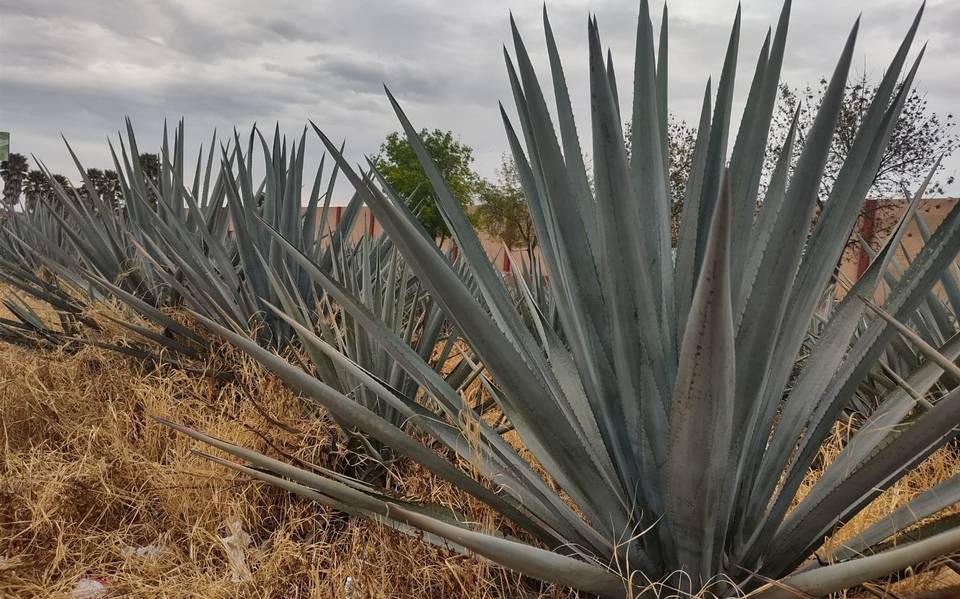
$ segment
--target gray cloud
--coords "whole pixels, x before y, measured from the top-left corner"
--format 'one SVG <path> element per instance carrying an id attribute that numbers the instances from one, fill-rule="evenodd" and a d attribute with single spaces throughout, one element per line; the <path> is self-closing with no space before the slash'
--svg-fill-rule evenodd
<path id="1" fill-rule="evenodd" d="M 336 139 L 346 138 L 353 158 L 376 151 L 385 134 L 399 128 L 381 89 L 387 83 L 417 126 L 452 129 L 474 148 L 480 173 L 491 177 L 506 146 L 496 102 L 512 105 L 500 48 L 505 42 L 512 51 L 508 18 L 511 9 L 540 73 L 546 75 L 540 1 L 525 0 L 470 2 L 433 0 L 273 2 L 268 9 L 253 0 L 210 0 L 205 2 L 100 0 L 82 3 L 68 0 L 0 1 L 0 129 L 11 129 L 13 150 L 40 155 L 53 169 L 68 173 L 73 169 L 58 134 L 66 134 L 85 163 L 96 167 L 110 164 L 104 139 L 122 126 L 125 114 L 134 119 L 143 147 L 157 145 L 163 120 L 186 117 L 190 138 L 205 142 L 214 126 L 223 132 L 257 122 L 298 134 L 310 118 Z M 853 1 L 809 0 L 795 3 L 784 76 L 793 85 L 803 85 L 829 74 L 856 14 L 864 12 L 855 70 L 879 77 L 919 4 L 897 0 Z M 706 77 L 718 74 L 737 0 L 679 0 L 670 4 L 670 108 L 689 121 L 696 116 Z M 637 8 L 635 0 L 556 0 L 548 3 L 584 140 L 589 139 L 585 25 L 589 10 L 597 14 L 605 44 L 612 47 L 620 75 L 621 97 L 629 97 Z M 930 0 L 919 38 L 931 45 L 918 79 L 933 111 L 955 112 L 960 91 L 958 43 L 960 39 L 960 8 L 954 0 Z M 737 92 L 742 103 L 764 33 L 776 22 L 781 0 L 753 0 L 744 3 Z M 947 165 L 952 173 L 960 169 L 960 156 Z M 319 159 L 319 142 L 310 140 L 315 153 Z"/>

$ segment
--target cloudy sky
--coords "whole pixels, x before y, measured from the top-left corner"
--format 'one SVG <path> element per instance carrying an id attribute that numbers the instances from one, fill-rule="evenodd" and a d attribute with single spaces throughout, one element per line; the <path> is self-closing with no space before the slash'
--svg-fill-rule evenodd
<path id="1" fill-rule="evenodd" d="M 384 136 L 398 126 L 381 89 L 386 82 L 418 127 L 451 129 L 475 150 L 477 168 L 483 176 L 493 176 L 505 144 L 496 101 L 510 99 L 500 46 L 509 40 L 508 14 L 511 9 L 541 70 L 545 73 L 540 0 L 469 1 L 451 0 L 256 1 L 252 0 L 0 0 L 0 129 L 12 131 L 11 151 L 37 154 L 55 171 L 74 173 L 59 135 L 68 137 L 86 166 L 109 166 L 106 139 L 122 126 L 125 114 L 132 118 L 143 150 L 157 147 L 163 120 L 185 117 L 190 143 L 205 141 L 214 127 L 223 132 L 257 123 L 297 134 L 311 118 L 334 139 L 346 139 L 353 159 L 375 152 Z M 909 24 L 920 2 L 897 0 L 795 0 L 783 79 L 798 86 L 813 82 L 831 71 L 849 27 L 860 12 L 864 13 L 854 70 L 878 79 Z M 737 0 L 676 0 L 670 3 L 670 110 L 689 120 L 696 116 L 705 78 L 718 73 Z M 604 43 L 612 47 L 620 72 L 621 97 L 628 97 L 638 2 L 631 0 L 548 0 L 547 7 L 560 45 L 581 128 L 587 121 L 586 21 L 589 11 L 598 16 Z M 918 78 L 933 111 L 954 112 L 960 104 L 960 1 L 929 0 L 918 40 L 931 44 Z M 738 95 L 742 100 L 765 29 L 775 23 L 781 0 L 744 0 Z M 948 175 L 960 172 L 960 158 L 948 163 Z M 319 160 L 319 141 L 311 136 L 312 158 Z M 947 191 L 960 194 L 957 184 Z M 652 4 L 658 16 L 661 2 Z"/>

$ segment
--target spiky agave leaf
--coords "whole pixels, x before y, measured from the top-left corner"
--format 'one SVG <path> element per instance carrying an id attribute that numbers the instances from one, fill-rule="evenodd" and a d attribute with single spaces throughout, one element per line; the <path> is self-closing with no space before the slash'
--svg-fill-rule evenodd
<path id="1" fill-rule="evenodd" d="M 943 274 L 938 285 L 932 290 L 913 316 L 907 321 L 926 343 L 942 347 L 955 336 L 960 326 L 960 304 L 956 300 L 956 266 L 951 266 Z M 877 397 L 904 387 L 905 381 L 926 365 L 918 354 L 907 343 L 896 339 L 882 359 L 864 382 L 860 393 L 865 399 L 857 406 L 860 413 L 871 419 L 877 404 Z M 919 203 L 933 174 L 932 170 L 913 198 L 903 217 L 916 225 L 923 241 L 929 240 L 931 233 L 928 225 L 918 210 Z M 894 288 L 914 258 L 901 243 L 902 262 L 895 260 L 884 274 L 884 281 L 889 289 Z M 960 383 L 959 379 L 946 373 L 941 379 L 932 382 L 940 396 Z M 873 256 L 876 252 L 863 239 L 859 239 L 861 251 Z M 915 389 L 909 392 L 919 401 L 927 401 L 921 396 L 927 389 L 918 393 Z M 935 161 L 935 167 L 939 166 L 940 160 Z"/>

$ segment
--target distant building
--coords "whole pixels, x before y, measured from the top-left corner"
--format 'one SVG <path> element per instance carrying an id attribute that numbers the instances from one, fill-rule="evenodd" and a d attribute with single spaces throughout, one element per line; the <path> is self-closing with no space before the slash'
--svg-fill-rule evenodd
<path id="1" fill-rule="evenodd" d="M 878 250 L 891 233 L 909 204 L 906 200 L 868 199 L 865 203 L 854 232 L 845 250 L 839 266 L 839 278 L 852 284 L 861 277 L 871 262 L 871 253 L 865 249 L 859 239 L 868 243 L 873 250 Z M 933 234 L 959 200 L 952 198 L 930 198 L 919 201 L 917 216 L 922 219 L 930 233 Z M 902 268 L 906 268 L 922 249 L 925 243 L 915 218 L 910 222 L 900 245 L 896 250 L 895 258 Z M 887 293 L 887 286 L 881 285 L 874 296 L 877 302 L 883 302 Z M 838 296 L 844 296 L 845 290 L 842 285 L 837 288 Z M 934 287 L 934 293 L 943 294 L 942 288 L 938 285 Z M 954 273 L 960 283 L 960 270 L 955 269 Z"/>
<path id="2" fill-rule="evenodd" d="M 488 257 L 498 270 L 508 275 L 512 272 L 511 259 L 519 266 L 526 258 L 526 248 L 512 248 L 508 256 L 501 242 L 483 231 L 478 231 L 478 237 Z M 356 241 L 364 234 L 375 237 L 383 234 L 383 227 L 369 208 L 365 206 L 361 208 L 351 233 L 351 238 Z M 331 231 L 336 229 L 340 224 L 347 208 L 346 206 L 331 206 L 328 213 L 326 227 L 321 222 L 319 225 L 323 231 Z M 446 239 L 441 247 L 445 251 L 449 250 L 456 254 L 457 250 L 455 243 L 450 239 Z"/>
<path id="3" fill-rule="evenodd" d="M 840 269 L 841 273 L 852 281 L 859 279 L 870 264 L 870 254 L 857 242 L 856 235 L 860 237 L 874 249 L 878 249 L 896 225 L 909 204 L 906 200 L 868 199 L 865 203 L 856 227 L 855 234 L 845 252 Z M 931 233 L 936 230 L 959 200 L 952 198 L 929 198 L 920 201 L 917 212 Z M 909 225 L 896 255 L 901 264 L 907 264 L 907 258 L 914 258 L 923 247 L 924 241 L 915 219 Z"/>

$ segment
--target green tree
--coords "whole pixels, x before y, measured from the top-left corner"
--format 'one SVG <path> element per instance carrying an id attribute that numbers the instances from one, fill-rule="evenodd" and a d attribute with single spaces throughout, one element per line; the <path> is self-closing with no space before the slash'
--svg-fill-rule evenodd
<path id="1" fill-rule="evenodd" d="M 52 188 L 43 172 L 34 169 L 29 172 L 24 182 L 23 191 L 25 199 L 25 209 L 32 212 L 42 200 L 48 198 L 52 193 Z"/>
<path id="2" fill-rule="evenodd" d="M 498 183 L 483 182 L 479 192 L 478 205 L 475 215 L 476 223 L 479 228 L 500 240 L 510 249 L 525 247 L 529 253 L 536 247 L 537 240 L 527 202 L 521 186 L 515 163 L 506 153 L 501 160 L 501 165 L 498 170 Z"/>
<path id="3" fill-rule="evenodd" d="M 412 210 L 416 210 L 420 221 L 434 239 L 441 240 L 449 236 L 449 232 L 437 208 L 433 189 L 411 146 L 404 135 L 398 132 L 392 132 L 381 145 L 379 153 L 374 159 L 374 163 L 387 182 Z M 471 204 L 482 187 L 482 180 L 471 168 L 474 160 L 472 148 L 462 143 L 449 131 L 422 129 L 419 134 L 429 154 L 438 167 L 458 202 L 464 206 Z"/>
<path id="4" fill-rule="evenodd" d="M 118 173 L 111 169 L 88 168 L 85 172 L 86 176 L 92 183 L 95 191 L 102 201 L 115 210 L 123 210 L 123 194 Z M 31 212 L 41 201 L 55 201 L 56 195 L 53 186 L 42 171 L 34 169 L 25 174 L 22 185 L 22 191 L 25 201 L 25 208 Z M 160 162 L 158 153 L 142 153 L 139 157 L 139 162 L 147 188 L 147 201 L 155 208 L 157 197 L 152 187 L 159 188 L 160 174 Z M 89 192 L 82 182 L 76 188 L 67 177 L 55 173 L 52 178 L 67 191 L 75 191 L 82 201 L 90 203 Z"/>
<path id="5" fill-rule="evenodd" d="M 29 167 L 27 160 L 23 155 L 16 153 L 11 153 L 6 161 L 0 162 L 0 178 L 2 178 L 4 185 L 2 201 L 7 208 L 11 209 L 19 203 L 22 190 L 23 183 L 28 173 Z"/>

